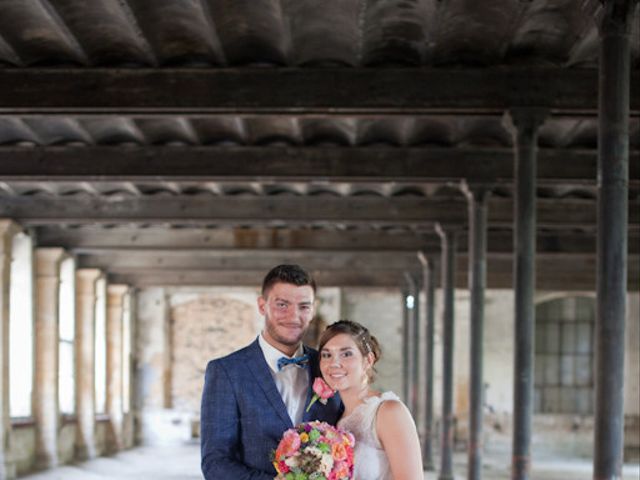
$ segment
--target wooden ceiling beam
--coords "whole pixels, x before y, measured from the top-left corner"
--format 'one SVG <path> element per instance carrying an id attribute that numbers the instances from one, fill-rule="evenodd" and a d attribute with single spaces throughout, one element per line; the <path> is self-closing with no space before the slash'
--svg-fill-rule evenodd
<path id="1" fill-rule="evenodd" d="M 108 278 L 110 283 L 122 283 L 142 288 L 152 286 L 213 286 L 254 287 L 258 293 L 260 283 L 268 270 L 246 270 L 242 271 L 220 270 L 191 270 L 177 271 L 139 271 L 135 273 L 109 273 Z M 319 287 L 334 287 L 339 286 L 401 288 L 404 284 L 404 274 L 396 270 L 382 272 L 339 272 L 311 271 Z"/>
<path id="2" fill-rule="evenodd" d="M 68 228 L 56 226 L 36 227 L 35 236 L 38 246 L 49 247 L 62 247 L 79 254 L 96 254 L 123 251 L 150 251 L 168 249 L 175 251 L 203 251 L 223 253 L 230 250 L 255 251 L 301 251 L 312 253 L 317 250 L 326 251 L 394 251 L 411 252 L 424 251 L 428 254 L 436 254 L 440 248 L 440 239 L 436 233 L 370 231 L 300 230 L 260 228 L 248 229 L 206 229 L 190 228 L 170 229 L 159 227 L 142 228 L 123 226 L 106 229 L 100 226 L 89 226 L 78 228 Z M 596 236 L 592 233 L 538 232 L 536 251 L 542 253 L 561 253 L 596 254 Z M 513 234 L 508 231 L 488 231 L 487 251 L 497 253 L 513 252 Z M 629 254 L 640 254 L 640 234 L 630 234 L 628 240 Z M 464 231 L 458 241 L 459 251 L 466 251 L 468 240 Z"/>
<path id="3" fill-rule="evenodd" d="M 36 113 L 172 113 L 269 113 L 298 114 L 302 113 L 347 114 L 365 113 L 404 114 L 427 112 L 458 113 L 498 113 L 513 107 L 540 107 L 550 109 L 552 113 L 582 113 L 593 114 L 597 111 L 598 87 L 598 69 L 511 66 L 484 68 L 272 68 L 230 68 L 208 69 L 170 68 L 155 69 L 57 68 L 23 68 L 5 69 L 0 77 L 0 113 L 11 114 Z M 630 105 L 633 114 L 640 112 L 640 71 L 632 71 Z"/>
<path id="4" fill-rule="evenodd" d="M 371 250 L 394 250 L 417 251 L 426 246 L 437 246 L 440 242 L 435 234 L 426 237 L 410 231 L 397 232 L 348 231 L 300 229 L 250 228 L 222 228 L 218 229 L 196 228 L 173 228 L 169 229 L 159 226 L 143 228 L 128 226 L 122 226 L 106 229 L 101 226 L 87 226 L 79 228 L 69 228 L 57 226 L 36 227 L 35 236 L 39 246 L 60 246 L 79 253 L 91 253 L 101 250 L 170 248 L 176 250 L 217 250 L 221 251 L 232 249 L 312 250 L 316 249 L 333 250 L 357 249 L 362 251 Z"/>
<path id="5" fill-rule="evenodd" d="M 208 251 L 182 251 L 166 250 L 144 251 L 127 251 L 120 250 L 98 252 L 78 255 L 78 266 L 82 268 L 98 268 L 120 273 L 150 270 L 164 271 L 169 270 L 263 270 L 267 271 L 275 264 L 302 264 L 312 270 L 337 271 L 379 271 L 390 270 L 411 271 L 420 270 L 421 263 L 416 252 L 387 251 L 369 252 L 347 251 L 274 251 L 252 250 Z M 595 267 L 595 253 L 537 253 L 536 262 L 538 267 L 548 271 L 558 266 L 570 271 L 574 263 L 576 271 Z M 490 264 L 506 270 L 512 270 L 513 253 L 488 253 L 487 258 Z M 468 256 L 461 252 L 458 256 L 458 269 L 465 271 L 468 267 Z M 631 266 L 638 262 L 640 255 L 629 255 L 629 262 Z"/>
<path id="6" fill-rule="evenodd" d="M 154 146 L 146 147 L 59 147 L 0 147 L 0 181 L 226 181 L 281 181 L 368 182 L 457 182 L 463 180 L 496 184 L 513 184 L 514 152 L 508 148 L 383 147 L 296 147 L 269 148 L 261 147 L 195 147 L 171 148 Z M 597 154 L 596 150 L 542 149 L 538 153 L 538 185 L 566 184 L 595 186 L 597 177 Z M 640 185 L 640 152 L 632 151 L 630 155 L 630 180 L 632 185 Z"/>
<path id="7" fill-rule="evenodd" d="M 176 268 L 161 269 L 155 268 L 123 268 L 109 270 L 108 275 L 111 282 L 124 283 L 139 287 L 150 286 L 192 285 L 207 286 L 248 286 L 257 287 L 260 280 L 273 264 L 269 264 L 260 269 L 250 265 L 245 268 L 186 268 L 182 269 Z M 595 292 L 596 267 L 594 259 L 578 261 L 570 257 L 550 256 L 536 258 L 536 290 L 541 291 L 579 291 Z M 303 264 L 312 272 L 320 286 L 389 287 L 400 289 L 405 286 L 404 272 L 408 272 L 420 279 L 421 269 L 404 270 L 400 268 L 376 269 L 325 269 L 311 259 Z M 487 288 L 492 289 L 500 288 L 513 289 L 512 262 L 511 258 L 489 258 L 487 266 Z M 637 255 L 629 258 L 628 287 L 632 292 L 640 288 L 640 259 Z M 456 287 L 462 289 L 468 288 L 467 258 L 459 255 L 457 264 L 456 279 Z"/>
<path id="8" fill-rule="evenodd" d="M 411 197 L 375 197 L 367 196 L 337 197 L 292 196 L 288 195 L 270 196 L 215 196 L 211 195 L 134 197 L 118 194 L 110 196 L 34 196 L 0 197 L 0 217 L 10 218 L 29 226 L 68 223 L 104 223 L 108 224 L 137 223 L 209 224 L 228 225 L 296 226 L 348 224 L 361 225 L 431 225 L 437 223 L 463 227 L 467 222 L 467 202 L 462 199 Z M 596 227 L 596 205 L 594 200 L 572 199 L 537 199 L 537 223 L 539 228 L 555 228 L 559 229 L 592 228 Z M 513 224 L 513 204 L 512 200 L 493 197 L 489 203 L 489 226 L 511 228 Z M 640 203 L 632 200 L 629 205 L 629 229 L 635 231 L 640 225 Z"/>
<path id="9" fill-rule="evenodd" d="M 84 254 L 78 256 L 78 266 L 82 268 L 100 268 L 115 272 L 125 272 L 133 273 L 137 270 L 196 270 L 201 269 L 224 270 L 260 270 L 267 271 L 275 265 L 282 264 L 303 264 L 308 269 L 333 271 L 338 270 L 366 271 L 385 270 L 420 270 L 420 262 L 416 252 L 355 252 L 317 251 L 313 252 L 297 251 L 260 251 L 233 250 L 225 252 L 157 251 L 116 252 L 97 254 Z"/>

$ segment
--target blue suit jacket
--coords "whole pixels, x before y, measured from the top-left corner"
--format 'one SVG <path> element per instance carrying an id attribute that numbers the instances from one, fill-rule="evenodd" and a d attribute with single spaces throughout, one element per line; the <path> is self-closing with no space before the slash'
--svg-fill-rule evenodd
<path id="1" fill-rule="evenodd" d="M 206 480 L 232 479 L 237 480 L 272 480 L 277 474 L 271 462 L 271 454 L 276 448 L 285 430 L 293 427 L 284 403 L 278 391 L 257 339 L 252 344 L 225 357 L 211 361 L 207 367 L 201 407 L 201 468 Z M 318 401 L 304 414 L 303 421 L 320 420 L 335 425 L 343 410 L 339 395 L 334 395 L 325 406 Z M 305 406 L 309 403 L 313 392 L 311 387 L 314 377 L 319 376 L 317 351 L 305 346 L 304 351 L 310 356 L 309 385 Z"/>

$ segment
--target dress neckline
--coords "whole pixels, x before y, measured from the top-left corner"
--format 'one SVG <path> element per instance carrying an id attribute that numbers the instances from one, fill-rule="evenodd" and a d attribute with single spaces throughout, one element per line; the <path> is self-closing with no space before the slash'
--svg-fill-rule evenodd
<path id="1" fill-rule="evenodd" d="M 390 391 L 385 391 L 387 392 L 382 392 L 378 395 L 372 395 L 367 397 L 358 405 L 357 405 L 349 415 L 341 417 L 337 423 L 341 423 L 346 420 L 354 416 L 355 413 L 362 409 L 362 407 L 369 405 L 376 400 L 378 404 L 379 403 L 385 400 L 398 398 L 394 393 Z"/>

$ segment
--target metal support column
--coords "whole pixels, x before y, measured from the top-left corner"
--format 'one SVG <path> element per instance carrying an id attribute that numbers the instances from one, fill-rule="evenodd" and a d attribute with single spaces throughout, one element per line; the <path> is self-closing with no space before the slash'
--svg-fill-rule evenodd
<path id="1" fill-rule="evenodd" d="M 426 330 L 425 335 L 425 361 L 424 365 L 425 387 L 424 421 L 423 456 L 423 464 L 426 470 L 430 471 L 434 471 L 433 450 L 433 386 L 434 364 L 435 310 L 435 288 L 434 261 L 420 251 L 419 258 L 423 266 L 423 289 L 425 293 L 425 326 Z"/>
<path id="2" fill-rule="evenodd" d="M 409 387 L 410 383 L 410 334 L 409 330 L 410 326 L 410 313 L 407 304 L 407 299 L 408 293 L 405 287 L 401 290 L 402 298 L 403 317 L 402 330 L 402 367 L 403 383 L 402 381 L 404 402 L 409 405 L 410 391 Z"/>
<path id="3" fill-rule="evenodd" d="M 409 380 L 410 384 L 409 393 L 408 406 L 415 420 L 418 421 L 419 409 L 418 399 L 419 397 L 419 368 L 420 346 L 420 310 L 419 306 L 420 292 L 420 287 L 419 283 L 413 275 L 406 272 L 405 275 L 409 289 L 409 293 L 413 298 L 413 304 L 411 309 L 409 309 L 409 340 L 410 344 L 409 373 Z"/>
<path id="4" fill-rule="evenodd" d="M 452 460 L 454 444 L 453 382 L 454 366 L 453 362 L 454 356 L 454 312 L 456 232 L 437 223 L 436 230 L 441 239 L 443 304 L 443 327 L 442 331 L 443 353 L 443 364 L 442 368 L 443 376 L 442 410 L 441 423 L 441 465 L 438 480 L 453 480 Z"/>
<path id="5" fill-rule="evenodd" d="M 537 139 L 538 129 L 546 115 L 545 111 L 534 109 L 514 109 L 509 112 L 515 147 L 515 224 L 514 247 L 515 336 L 514 389 L 514 407 L 511 479 L 516 480 L 528 480 L 530 476 L 531 457 L 530 453 L 531 439 L 531 427 L 533 411 L 534 361 L 534 338 L 535 316 L 534 302 L 535 280 L 536 203 Z"/>
<path id="6" fill-rule="evenodd" d="M 483 351 L 484 329 L 484 312 L 486 277 L 487 226 L 487 199 L 490 193 L 490 189 L 484 186 L 471 186 L 465 182 L 462 187 L 469 203 L 469 265 L 468 269 L 470 296 L 470 356 L 469 415 L 468 464 L 468 480 L 480 480 L 482 476 L 482 462 L 483 444 L 482 440 L 483 412 Z"/>
<path id="7" fill-rule="evenodd" d="M 600 30 L 599 120 L 598 153 L 598 228 L 597 253 L 597 290 L 595 404 L 595 436 L 593 478 L 597 480 L 611 480 L 621 478 L 624 444 L 623 440 L 624 426 L 623 404 L 624 386 L 624 358 L 627 274 L 629 147 L 630 57 L 630 21 L 634 0 L 605 0 Z"/>

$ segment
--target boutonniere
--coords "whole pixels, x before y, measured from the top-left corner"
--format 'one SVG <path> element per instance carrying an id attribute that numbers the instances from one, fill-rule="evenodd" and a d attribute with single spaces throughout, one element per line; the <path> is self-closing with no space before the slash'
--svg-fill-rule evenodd
<path id="1" fill-rule="evenodd" d="M 326 405 L 329 398 L 331 398 L 336 392 L 320 377 L 316 377 L 312 387 L 314 394 L 309 404 L 306 409 L 306 412 L 309 412 L 310 408 L 315 402 L 319 400 L 323 405 Z"/>

